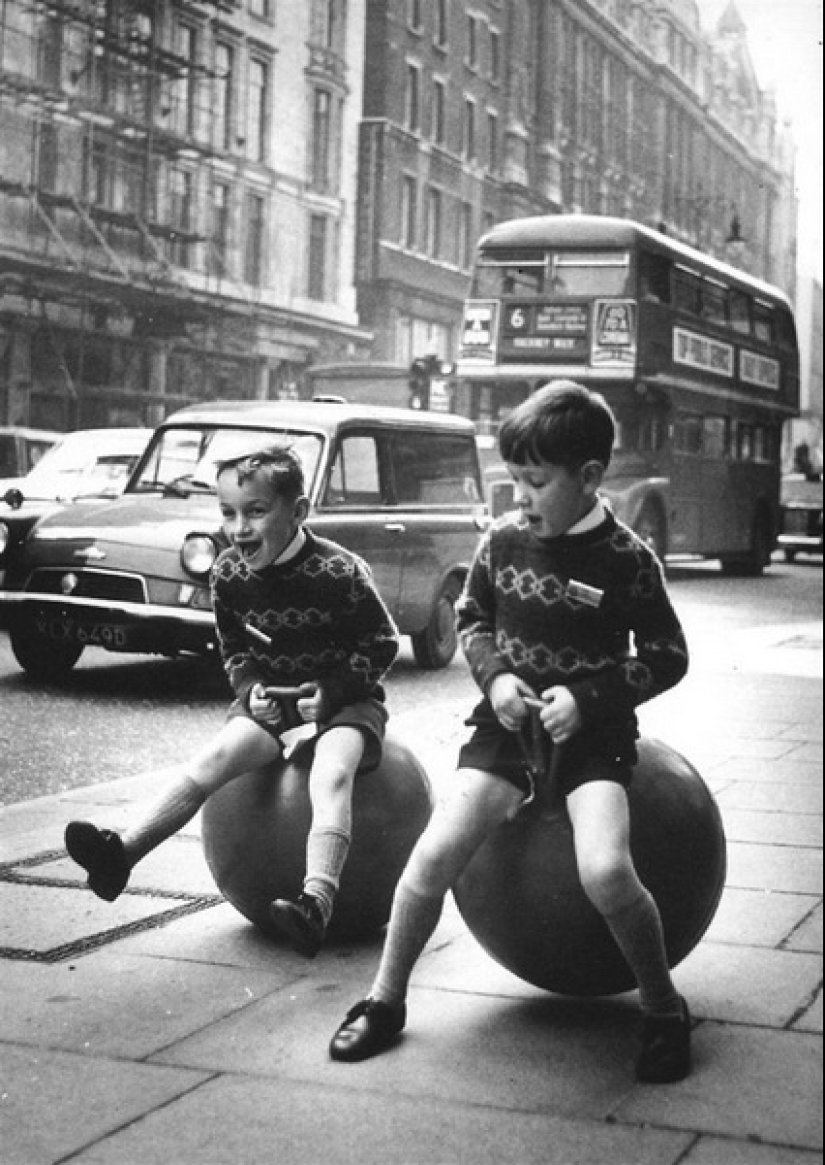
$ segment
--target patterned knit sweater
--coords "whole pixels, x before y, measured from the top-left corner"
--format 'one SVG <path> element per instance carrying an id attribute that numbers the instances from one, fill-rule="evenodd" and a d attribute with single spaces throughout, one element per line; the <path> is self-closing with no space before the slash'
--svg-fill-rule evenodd
<path id="1" fill-rule="evenodd" d="M 381 682 L 398 652 L 398 634 L 374 584 L 370 568 L 361 558 L 332 541 L 318 537 L 305 527 L 306 542 L 297 555 L 287 562 L 254 572 L 234 547 L 222 552 L 212 569 L 211 588 L 220 649 L 227 675 L 238 698 L 245 703 L 253 684 L 294 686 L 307 682 L 318 682 L 327 700 L 327 716 L 368 696 L 383 700 L 385 695 Z M 271 647 L 246 630 L 245 623 L 270 638 Z"/>
<path id="2" fill-rule="evenodd" d="M 474 678 L 485 694 L 498 673 L 515 673 L 539 694 L 549 686 L 563 685 L 573 692 L 588 735 L 615 741 L 633 741 L 638 735 L 635 707 L 675 685 L 687 671 L 688 655 L 682 628 L 667 594 L 659 561 L 641 540 L 607 510 L 605 520 L 590 530 L 545 541 L 537 540 L 520 514 L 505 515 L 489 529 L 479 545 L 457 612 L 462 646 Z"/>

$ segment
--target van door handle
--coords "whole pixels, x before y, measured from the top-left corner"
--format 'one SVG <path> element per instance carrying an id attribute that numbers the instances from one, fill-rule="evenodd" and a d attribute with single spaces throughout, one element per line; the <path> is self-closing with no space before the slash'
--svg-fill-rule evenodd
<path id="1" fill-rule="evenodd" d="M 396 533 L 404 533 L 406 529 L 405 524 L 400 522 L 389 522 L 385 524 L 385 531 Z"/>

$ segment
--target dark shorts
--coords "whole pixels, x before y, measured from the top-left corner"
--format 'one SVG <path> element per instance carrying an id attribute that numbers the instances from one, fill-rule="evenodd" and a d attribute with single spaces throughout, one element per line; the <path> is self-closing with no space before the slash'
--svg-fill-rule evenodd
<path id="1" fill-rule="evenodd" d="M 358 728 L 364 737 L 365 745 L 358 772 L 369 772 L 380 764 L 388 716 L 384 702 L 371 697 L 345 706 L 329 719 L 318 725 L 317 735 L 300 742 L 292 755 L 301 754 L 314 747 L 320 737 L 332 728 L 346 726 Z M 239 700 L 235 700 L 228 710 L 227 719 L 241 716 L 251 720 L 278 741 L 284 726 L 274 725 L 254 718 Z"/>
<path id="2" fill-rule="evenodd" d="M 617 748 L 614 742 L 594 738 L 591 732 L 579 735 L 561 745 L 555 745 L 547 734 L 543 732 L 540 744 L 540 767 L 547 774 L 552 763 L 559 789 L 565 796 L 588 782 L 609 780 L 628 789 L 637 755 L 635 747 L 629 740 Z M 459 750 L 458 767 L 476 769 L 489 772 L 508 781 L 529 796 L 535 791 L 528 757 L 535 759 L 535 750 L 528 737 L 505 730 L 496 717 L 489 702 L 485 700 L 478 705 L 465 723 L 475 730 Z"/>

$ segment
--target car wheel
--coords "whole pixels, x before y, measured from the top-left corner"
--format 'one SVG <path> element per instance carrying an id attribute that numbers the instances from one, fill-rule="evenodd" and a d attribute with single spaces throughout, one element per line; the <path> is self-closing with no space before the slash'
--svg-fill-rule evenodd
<path id="1" fill-rule="evenodd" d="M 415 659 L 419 666 L 431 670 L 444 668 L 451 662 L 457 650 L 458 638 L 455 623 L 455 604 L 461 592 L 461 584 L 457 578 L 449 578 L 444 583 L 432 608 L 429 621 L 424 630 L 412 636 L 412 646 Z"/>
<path id="2" fill-rule="evenodd" d="M 635 525 L 635 531 L 642 541 L 646 543 L 663 563 L 667 550 L 667 539 L 665 518 L 659 505 L 648 500 L 643 506 Z"/>
<path id="3" fill-rule="evenodd" d="M 23 616 L 10 621 L 9 636 L 13 653 L 20 666 L 31 676 L 40 680 L 55 680 L 66 676 L 77 662 L 83 651 L 83 646 L 55 640 L 39 631 L 31 617 Z"/>

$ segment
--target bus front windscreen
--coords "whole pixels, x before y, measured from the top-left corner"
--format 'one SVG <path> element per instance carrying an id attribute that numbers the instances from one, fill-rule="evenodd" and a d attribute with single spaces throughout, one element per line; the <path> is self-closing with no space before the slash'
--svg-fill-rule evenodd
<path id="1" fill-rule="evenodd" d="M 586 299 L 627 296 L 631 294 L 630 275 L 630 254 L 625 251 L 609 251 L 587 252 L 572 250 L 559 250 L 528 258 L 490 251 L 482 253 L 473 278 L 471 299 L 497 299 L 510 296 L 545 296 L 549 298 L 569 298 Z"/>

